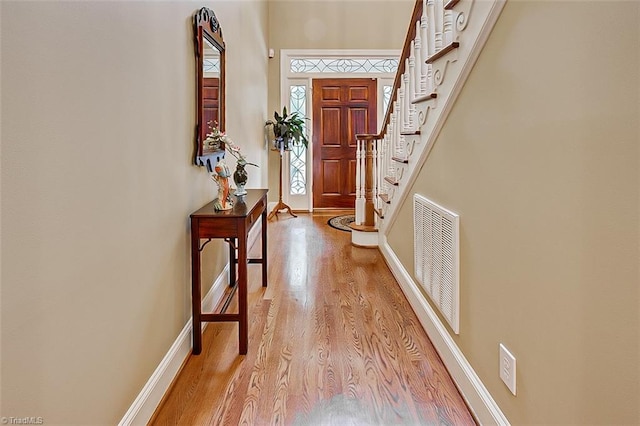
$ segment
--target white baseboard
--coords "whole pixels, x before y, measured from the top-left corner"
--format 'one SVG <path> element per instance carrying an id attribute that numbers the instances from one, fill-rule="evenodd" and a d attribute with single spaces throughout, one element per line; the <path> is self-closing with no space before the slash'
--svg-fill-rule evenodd
<path id="1" fill-rule="evenodd" d="M 165 356 L 158 366 L 120 422 L 118 426 L 141 425 L 146 425 L 155 411 L 163 397 L 179 371 L 186 357 L 191 353 L 192 345 L 192 320 L 189 319 Z M 202 302 L 203 312 L 211 312 L 221 299 L 229 279 L 229 263 L 225 267 L 216 279 L 214 283 Z M 247 246 L 251 247 L 261 234 L 262 217 L 260 217 L 249 232 Z M 202 324 L 202 331 L 206 328 L 207 324 L 206 322 Z"/>
<path id="2" fill-rule="evenodd" d="M 445 327 L 420 291 L 418 286 L 404 267 L 388 244 L 385 236 L 381 236 L 380 249 L 385 258 L 387 263 L 414 311 L 468 405 L 475 415 L 480 424 L 510 425 L 509 422 Z"/>
<path id="3" fill-rule="evenodd" d="M 140 425 L 146 425 L 149 421 L 169 387 L 178 373 L 186 357 L 191 353 L 192 343 L 192 321 L 190 318 L 169 350 L 119 423 L 119 426 Z M 228 281 L 229 271 L 229 265 L 227 265 L 216 279 L 210 290 L 202 301 L 203 312 L 211 312 L 221 299 Z M 202 323 L 202 330 L 206 327 L 207 323 Z"/>

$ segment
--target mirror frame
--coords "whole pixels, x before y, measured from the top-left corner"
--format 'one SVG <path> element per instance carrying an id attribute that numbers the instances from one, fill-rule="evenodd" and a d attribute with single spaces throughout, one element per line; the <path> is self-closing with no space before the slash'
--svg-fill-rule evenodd
<path id="1" fill-rule="evenodd" d="M 220 150 L 216 150 L 204 146 L 204 141 L 202 137 L 202 131 L 208 124 L 204 122 L 203 99 L 204 73 L 204 48 L 207 41 L 220 53 L 220 69 L 218 103 L 218 127 L 221 132 L 225 130 L 225 47 L 220 24 L 212 10 L 203 6 L 194 16 L 195 55 L 197 72 L 196 77 L 197 88 L 196 99 L 197 116 L 195 141 L 196 145 L 195 154 L 195 164 L 199 166 L 206 166 L 209 172 L 213 171 L 214 165 L 224 157 L 224 147 Z"/>

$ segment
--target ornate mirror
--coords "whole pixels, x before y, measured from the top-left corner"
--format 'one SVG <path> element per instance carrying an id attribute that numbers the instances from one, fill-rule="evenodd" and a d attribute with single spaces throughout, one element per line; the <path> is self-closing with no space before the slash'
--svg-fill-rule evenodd
<path id="1" fill-rule="evenodd" d="M 194 29 L 197 77 L 197 110 L 195 164 L 201 166 L 206 166 L 210 172 L 217 162 L 224 157 L 224 144 L 212 144 L 205 140 L 214 127 L 222 133 L 225 128 L 225 46 L 220 25 L 213 11 L 203 6 L 194 16 Z"/>

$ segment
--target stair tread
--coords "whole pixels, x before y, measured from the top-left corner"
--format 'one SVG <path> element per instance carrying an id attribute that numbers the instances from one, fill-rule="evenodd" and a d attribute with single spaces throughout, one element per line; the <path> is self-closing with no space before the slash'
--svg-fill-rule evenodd
<path id="1" fill-rule="evenodd" d="M 384 203 L 389 204 L 391 203 L 391 201 L 388 194 L 379 194 L 378 196 Z"/>
<path id="2" fill-rule="evenodd" d="M 387 176 L 383 179 L 392 185 L 397 186 L 399 185 L 399 182 L 394 178 Z"/>
<path id="3" fill-rule="evenodd" d="M 378 228 L 374 226 L 362 225 L 358 225 L 354 223 L 352 223 L 348 226 L 354 230 L 364 232 L 377 232 Z"/>
<path id="4" fill-rule="evenodd" d="M 437 93 L 433 92 L 426 95 L 422 95 L 418 97 L 415 98 L 412 102 L 412 104 L 416 104 L 433 99 L 436 99 L 437 97 Z"/>
<path id="5" fill-rule="evenodd" d="M 403 136 L 411 136 L 420 135 L 420 130 L 416 130 L 414 131 L 402 131 L 401 134 Z"/>
<path id="6" fill-rule="evenodd" d="M 392 156 L 392 161 L 399 162 L 399 163 L 408 164 L 408 162 L 409 162 L 407 158 L 393 157 Z"/>
<path id="7" fill-rule="evenodd" d="M 432 63 L 436 60 L 444 56 L 455 49 L 459 47 L 459 42 L 453 42 L 448 45 L 444 47 L 439 51 L 430 57 L 425 61 L 428 65 Z"/>

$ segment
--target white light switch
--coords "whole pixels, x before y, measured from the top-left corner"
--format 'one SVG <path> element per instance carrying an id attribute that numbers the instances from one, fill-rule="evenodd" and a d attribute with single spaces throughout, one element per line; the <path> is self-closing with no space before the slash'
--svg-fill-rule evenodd
<path id="1" fill-rule="evenodd" d="M 500 344 L 500 376 L 503 381 L 507 386 L 513 395 L 516 395 L 516 359 L 508 350 L 503 344 Z"/>

